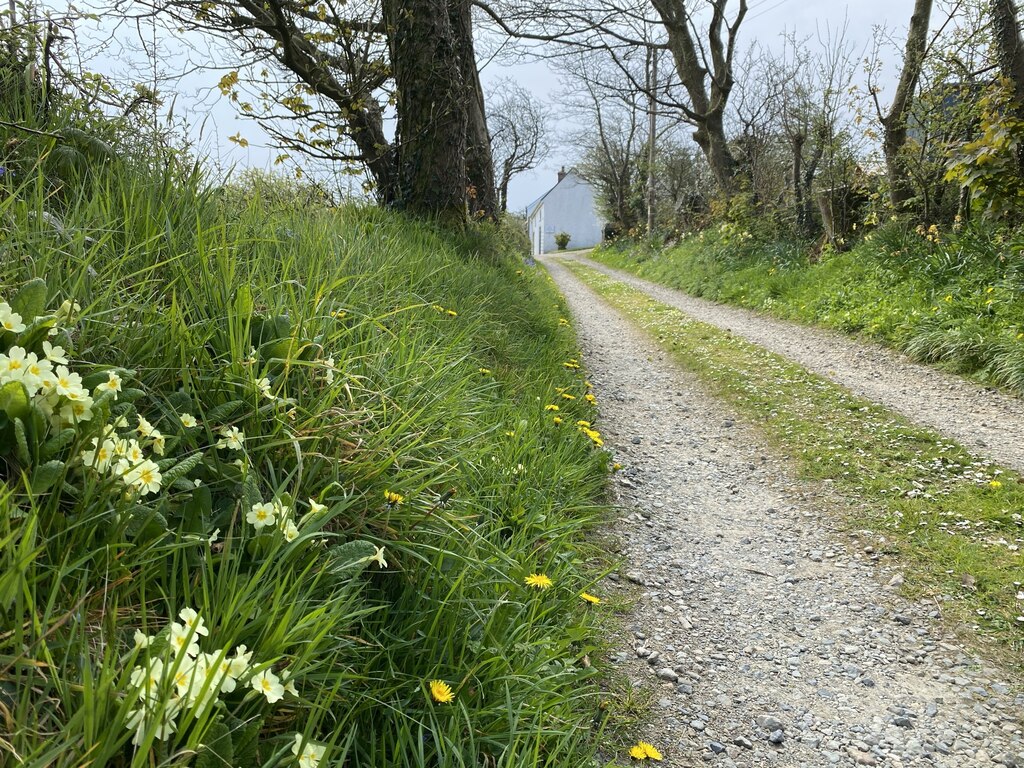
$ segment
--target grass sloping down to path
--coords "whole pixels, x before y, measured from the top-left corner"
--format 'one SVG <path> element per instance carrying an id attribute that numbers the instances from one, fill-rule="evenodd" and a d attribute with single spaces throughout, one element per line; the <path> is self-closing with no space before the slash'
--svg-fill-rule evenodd
<path id="1" fill-rule="evenodd" d="M 714 393 L 724 398 L 762 428 L 769 439 L 794 458 L 798 471 L 807 478 L 825 481 L 851 504 L 854 525 L 873 531 L 876 551 L 897 555 L 906 566 L 906 588 L 914 594 L 934 596 L 945 615 L 997 647 L 1018 652 L 1024 650 L 1024 563 L 1021 550 L 1024 545 L 1024 487 L 1019 476 L 967 452 L 964 448 L 932 432 L 917 427 L 774 354 L 706 324 L 700 323 L 628 286 L 576 261 L 562 262 L 616 308 L 649 333 L 683 366 L 695 372 Z"/>
<path id="2" fill-rule="evenodd" d="M 0 371 L 0 764 L 7 766 L 458 766 L 560 766 L 588 764 L 608 712 L 586 654 L 600 644 L 602 606 L 580 598 L 600 575 L 604 555 L 583 536 L 599 522 L 607 456 L 575 423 L 594 414 L 561 301 L 541 270 L 525 270 L 498 233 L 476 230 L 456 237 L 378 210 L 232 204 L 177 179 L 121 172 L 96 175 L 80 193 L 50 198 L 41 179 L 5 189 L 0 202 Z"/>

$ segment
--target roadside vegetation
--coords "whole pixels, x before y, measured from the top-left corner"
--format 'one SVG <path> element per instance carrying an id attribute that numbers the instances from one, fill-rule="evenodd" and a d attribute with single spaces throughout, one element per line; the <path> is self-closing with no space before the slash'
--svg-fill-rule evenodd
<path id="1" fill-rule="evenodd" d="M 591 764 L 612 711 L 591 656 L 607 632 L 607 608 L 595 583 L 613 563 L 586 536 L 600 520 L 607 463 L 582 362 L 561 301 L 546 275 L 522 264 L 523 235 L 492 222 L 447 228 L 366 205 L 335 205 L 318 186 L 248 172 L 217 186 L 175 137 L 135 111 L 110 119 L 67 90 L 45 90 L 21 63 L 1 60 L 0 140 L 0 764 L 7 766 L 402 766 L 555 766 Z"/>
<path id="2" fill-rule="evenodd" d="M 583 765 L 603 721 L 595 669 L 584 661 L 600 638 L 590 593 L 602 558 L 582 538 L 599 518 L 606 454 L 574 422 L 594 417 L 578 356 L 554 289 L 542 275 L 520 268 L 512 239 L 487 228 L 456 237 L 375 209 L 271 206 L 249 190 L 202 191 L 197 178 L 156 177 L 123 165 L 96 174 L 58 206 L 43 173 L 4 183 L 0 245 L 0 479 L 0 693 L 4 712 L 3 763 L 15 765 L 355 765 Z"/>
<path id="3" fill-rule="evenodd" d="M 954 627 L 967 628 L 1018 667 L 1024 644 L 1024 618 L 1021 614 L 1024 532 L 1024 487 L 1019 476 L 971 453 L 954 442 L 916 426 L 781 357 L 651 299 L 647 295 L 576 261 L 564 264 L 635 323 L 655 337 L 681 366 L 696 373 L 714 392 L 753 421 L 776 447 L 791 457 L 802 476 L 828 482 L 829 495 L 837 494 L 849 523 L 879 555 L 897 555 L 905 571 L 905 588 L 911 596 L 931 598 Z"/>
<path id="4" fill-rule="evenodd" d="M 779 317 L 861 335 L 906 352 L 911 358 L 1024 394 L 1024 274 L 1019 265 L 1020 233 L 982 224 L 945 231 L 898 221 L 867 227 L 867 234 L 848 250 L 816 253 L 810 243 L 757 234 L 729 223 L 686 236 L 669 248 L 621 244 L 604 248 L 592 254 L 596 260 L 697 296 L 766 312 Z"/>

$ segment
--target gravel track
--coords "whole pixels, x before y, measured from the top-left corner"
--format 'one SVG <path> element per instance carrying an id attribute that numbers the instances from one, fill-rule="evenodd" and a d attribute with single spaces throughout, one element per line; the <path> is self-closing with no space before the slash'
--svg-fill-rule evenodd
<path id="1" fill-rule="evenodd" d="M 615 493 L 622 512 L 611 533 L 625 562 L 622 576 L 613 575 L 601 587 L 606 596 L 634 597 L 636 605 L 610 659 L 639 687 L 654 689 L 651 722 L 641 736 L 664 751 L 664 766 L 817 768 L 834 765 L 939 766 L 946 768 L 1024 768 L 1023 694 L 1006 677 L 943 632 L 935 606 L 908 602 L 896 593 L 902 577 L 858 538 L 845 533 L 815 502 L 818 487 L 793 479 L 784 463 L 772 458 L 759 434 L 702 389 L 701 385 L 555 260 L 543 260 L 568 300 L 600 407 L 600 430 L 625 470 L 615 475 Z"/>
<path id="2" fill-rule="evenodd" d="M 879 403 L 915 422 L 954 439 L 976 454 L 987 456 L 1008 467 L 1024 473 L 1024 400 L 977 385 L 963 379 L 914 362 L 900 353 L 834 332 L 792 323 L 749 310 L 727 306 L 691 296 L 603 265 L 576 254 L 567 256 L 628 284 L 700 321 L 728 330 L 738 336 L 783 356 L 869 400 Z"/>

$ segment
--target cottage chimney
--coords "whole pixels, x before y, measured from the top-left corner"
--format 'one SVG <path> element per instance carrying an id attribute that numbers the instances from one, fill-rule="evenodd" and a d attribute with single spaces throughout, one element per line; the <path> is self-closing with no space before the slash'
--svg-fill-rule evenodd
<path id="1" fill-rule="evenodd" d="M 563 165 L 557 175 L 558 182 L 561 182 L 567 174 L 566 170 Z"/>

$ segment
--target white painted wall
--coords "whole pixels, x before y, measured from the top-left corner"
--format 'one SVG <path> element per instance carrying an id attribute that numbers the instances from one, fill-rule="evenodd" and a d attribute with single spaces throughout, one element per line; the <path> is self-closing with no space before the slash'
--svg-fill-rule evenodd
<path id="1" fill-rule="evenodd" d="M 591 247 L 601 243 L 603 235 L 603 222 L 598 215 L 594 188 L 573 171 L 569 171 L 561 181 L 556 184 L 530 212 L 528 223 L 530 238 L 536 255 L 557 250 L 553 235 L 559 232 L 568 232 L 571 237 L 568 248 Z"/>

